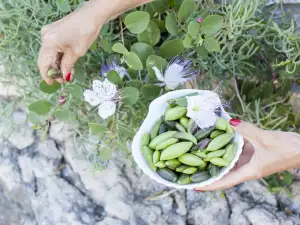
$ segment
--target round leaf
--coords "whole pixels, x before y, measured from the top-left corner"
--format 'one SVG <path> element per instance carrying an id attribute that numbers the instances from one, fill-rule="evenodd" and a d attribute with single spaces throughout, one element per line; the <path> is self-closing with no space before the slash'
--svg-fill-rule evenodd
<path id="1" fill-rule="evenodd" d="M 130 52 L 126 55 L 125 56 L 125 60 L 127 64 L 129 67 L 137 70 L 141 70 L 143 69 L 143 65 L 139 57 L 134 52 Z"/>
<path id="2" fill-rule="evenodd" d="M 119 135 L 126 138 L 130 138 L 134 136 L 134 132 L 132 130 L 131 131 L 129 127 L 122 125 L 118 124 L 118 131 Z"/>
<path id="3" fill-rule="evenodd" d="M 117 85 L 121 84 L 122 83 L 122 79 L 121 78 L 117 72 L 113 70 L 111 70 L 107 75 L 107 79 L 111 82 Z"/>
<path id="4" fill-rule="evenodd" d="M 73 121 L 71 120 L 75 118 L 74 117 L 72 113 L 70 112 L 72 111 L 70 111 L 66 109 L 67 110 L 60 110 L 55 112 L 55 116 L 57 120 L 58 119 L 60 121 L 66 122 L 71 121 Z"/>
<path id="5" fill-rule="evenodd" d="M 106 132 L 107 131 L 107 127 L 103 124 L 93 123 L 88 123 L 88 126 L 93 136 L 94 135 L 95 135 Z"/>
<path id="6" fill-rule="evenodd" d="M 50 110 L 52 105 L 51 104 L 51 103 L 45 100 L 41 100 L 37 101 L 33 103 L 28 106 L 29 111 L 31 111 L 37 114 L 38 115 L 46 115 Z"/>
<path id="7" fill-rule="evenodd" d="M 113 148 L 109 148 L 105 147 L 101 149 L 100 152 L 99 156 L 102 162 L 103 161 L 107 161 L 111 159 L 112 157 Z"/>
<path id="8" fill-rule="evenodd" d="M 200 57 L 202 59 L 206 59 L 208 56 L 208 52 L 204 46 L 205 45 L 202 45 L 196 48 L 196 52 L 198 53 L 198 57 Z"/>
<path id="9" fill-rule="evenodd" d="M 192 44 L 192 38 L 188 33 L 183 41 L 184 48 L 188 49 L 189 48 L 193 47 Z"/>
<path id="10" fill-rule="evenodd" d="M 142 61 L 143 65 L 145 65 L 147 57 L 150 55 L 151 55 L 155 54 L 155 50 L 149 45 L 145 43 L 139 42 L 137 42 L 131 46 L 131 51 L 137 54 L 141 61 Z"/>
<path id="11" fill-rule="evenodd" d="M 176 13 L 172 12 L 168 14 L 165 20 L 165 25 L 166 29 L 169 33 L 173 35 L 177 35 L 178 33 L 178 27 L 175 14 Z"/>
<path id="12" fill-rule="evenodd" d="M 138 33 L 138 38 L 139 42 L 144 42 L 152 46 L 153 46 L 159 42 L 160 38 L 160 31 L 159 27 L 156 22 L 155 22 L 151 20 L 148 25 L 146 29 L 146 30 L 139 34 Z"/>
<path id="13" fill-rule="evenodd" d="M 41 82 L 39 86 L 40 90 L 44 92 L 44 93 L 51 94 L 56 92 L 56 91 L 60 89 L 61 85 L 61 84 L 55 81 L 50 85 L 48 85 L 44 80 L 42 81 Z"/>
<path id="14" fill-rule="evenodd" d="M 197 7 L 197 6 L 194 0 L 184 0 L 180 7 L 178 14 L 178 17 L 179 21 L 186 21 L 188 18 L 193 12 Z"/>
<path id="15" fill-rule="evenodd" d="M 155 73 L 152 67 L 156 67 L 161 71 L 163 72 L 167 68 L 168 62 L 163 58 L 159 56 L 153 55 L 152 55 L 148 57 L 146 61 L 146 67 L 149 74 L 153 79 L 156 79 Z"/>
<path id="16" fill-rule="evenodd" d="M 135 104 L 138 101 L 139 97 L 139 92 L 137 88 L 131 87 L 127 87 L 123 88 L 120 92 L 121 97 L 124 104 L 131 105 Z"/>
<path id="17" fill-rule="evenodd" d="M 105 52 L 110 53 L 112 52 L 112 47 L 108 40 L 104 39 L 101 39 L 100 42 L 100 46 Z"/>
<path id="18" fill-rule="evenodd" d="M 188 25 L 188 33 L 190 34 L 192 38 L 197 37 L 195 36 L 199 33 L 200 29 L 200 24 L 196 21 L 191 21 Z"/>
<path id="19" fill-rule="evenodd" d="M 223 24 L 223 17 L 219 15 L 210 15 L 206 17 L 205 17 L 202 22 L 201 25 L 201 29 L 200 29 L 202 33 L 208 35 L 212 35 L 216 33 L 216 32 L 220 30 Z"/>
<path id="20" fill-rule="evenodd" d="M 41 123 L 39 116 L 34 112 L 33 111 L 29 111 L 28 115 L 28 119 L 31 123 L 36 125 Z"/>
<path id="21" fill-rule="evenodd" d="M 98 47 L 98 43 L 96 39 L 90 47 L 91 52 L 92 51 L 96 51 Z"/>
<path id="22" fill-rule="evenodd" d="M 66 13 L 70 11 L 70 9 L 69 0 L 56 0 L 56 4 L 60 11 Z"/>
<path id="23" fill-rule="evenodd" d="M 84 71 L 80 68 L 76 68 L 75 71 L 74 76 L 75 80 L 82 84 L 86 81 L 86 72 Z"/>
<path id="24" fill-rule="evenodd" d="M 143 96 L 146 100 L 152 100 L 159 96 L 161 89 L 159 86 L 152 84 L 148 84 L 150 85 L 145 85 L 141 88 L 141 92 Z"/>
<path id="25" fill-rule="evenodd" d="M 127 82 L 126 81 L 126 86 L 134 87 L 138 89 L 138 90 L 142 87 L 142 83 L 138 80 L 131 80 Z"/>
<path id="26" fill-rule="evenodd" d="M 220 50 L 220 45 L 218 41 L 211 37 L 209 37 L 204 40 L 204 45 L 208 52 L 219 52 Z"/>
<path id="27" fill-rule="evenodd" d="M 127 53 L 128 55 L 128 51 L 124 45 L 120 43 L 117 43 L 113 45 L 112 48 L 113 51 L 118 53 L 126 55 Z"/>
<path id="28" fill-rule="evenodd" d="M 132 33 L 137 34 L 141 33 L 146 29 L 148 25 L 150 20 L 150 16 L 149 13 L 141 11 L 136 11 L 127 15 L 124 20 L 124 23 L 129 31 Z"/>
<path id="29" fill-rule="evenodd" d="M 168 59 L 181 54 L 184 52 L 184 48 L 182 40 L 170 40 L 170 41 L 163 42 L 165 43 L 160 47 L 160 55 Z"/>
<path id="30" fill-rule="evenodd" d="M 82 99 L 83 95 L 83 91 L 81 87 L 75 84 L 72 84 L 68 86 L 67 85 L 66 89 L 70 95 L 71 95 L 75 98 L 78 99 Z"/>
<path id="31" fill-rule="evenodd" d="M 155 11 L 161 14 L 162 13 L 163 13 L 167 10 L 168 6 L 168 0 L 157 0 L 159 1 L 154 1 L 150 4 L 152 4 Z"/>

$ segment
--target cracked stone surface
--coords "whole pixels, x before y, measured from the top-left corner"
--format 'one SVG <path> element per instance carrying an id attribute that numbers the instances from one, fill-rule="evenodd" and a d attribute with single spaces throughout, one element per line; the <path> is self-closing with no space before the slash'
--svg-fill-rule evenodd
<path id="1" fill-rule="evenodd" d="M 251 181 L 224 191 L 224 198 L 218 193 L 199 193 L 194 191 L 176 190 L 162 198 L 152 196 L 162 191 L 170 191 L 169 189 L 149 179 L 140 169 L 132 167 L 131 162 L 120 153 L 115 154 L 107 169 L 102 172 L 92 171 L 89 163 L 80 154 L 73 143 L 69 126 L 57 123 L 52 124 L 49 140 L 41 141 L 28 125 L 19 122 L 19 130 L 12 133 L 23 131 L 29 134 L 35 139 L 22 146 L 10 141 L 10 136 L 0 139 L 0 225 L 150 225 L 154 224 L 165 225 L 275 225 L 300 225 L 300 181 L 296 180 L 292 186 L 292 198 L 283 193 L 279 195 L 271 194 L 260 181 Z M 18 112 L 15 116 L 15 120 L 20 121 L 24 118 L 24 113 Z M 20 143 L 25 143 L 27 136 L 19 135 L 18 139 Z M 151 200 L 145 200 L 152 195 Z"/>

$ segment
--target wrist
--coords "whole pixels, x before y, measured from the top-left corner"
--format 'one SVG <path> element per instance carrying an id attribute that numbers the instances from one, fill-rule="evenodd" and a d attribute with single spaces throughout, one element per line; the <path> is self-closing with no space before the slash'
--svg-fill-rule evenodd
<path id="1" fill-rule="evenodd" d="M 91 9 L 93 9 L 94 14 L 96 18 L 97 21 L 97 19 L 103 24 L 114 18 L 122 13 L 134 8 L 152 1 L 153 0 L 126 0 L 128 1 L 120 0 L 91 0 L 87 3 Z"/>
<path id="2" fill-rule="evenodd" d="M 300 135 L 295 133 L 289 132 L 272 131 L 273 142 L 266 146 L 266 149 L 271 151 L 267 153 L 270 154 L 269 158 L 274 158 L 273 165 L 270 164 L 267 166 L 269 170 L 270 169 L 276 167 L 276 171 L 274 172 L 277 172 L 294 168 L 300 166 Z"/>

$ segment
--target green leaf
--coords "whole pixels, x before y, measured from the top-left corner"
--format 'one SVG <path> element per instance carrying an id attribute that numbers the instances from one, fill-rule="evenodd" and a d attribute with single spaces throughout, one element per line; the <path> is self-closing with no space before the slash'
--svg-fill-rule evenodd
<path id="1" fill-rule="evenodd" d="M 158 86 L 153 84 L 147 84 L 149 85 L 145 85 L 141 88 L 141 92 L 143 96 L 146 100 L 152 100 L 159 96 L 161 89 L 162 88 Z"/>
<path id="2" fill-rule="evenodd" d="M 160 29 L 156 22 L 155 22 L 151 20 L 148 25 L 146 29 L 141 33 L 137 36 L 139 42 L 144 42 L 152 46 L 156 45 L 159 41 L 161 36 L 160 33 Z"/>
<path id="3" fill-rule="evenodd" d="M 149 3 L 150 4 L 146 4 L 145 9 L 145 11 L 149 13 L 150 17 L 153 17 L 155 13 L 155 8 L 154 10 L 153 4 Z"/>
<path id="4" fill-rule="evenodd" d="M 137 88 L 139 90 L 142 86 L 142 85 L 141 81 L 137 80 L 131 80 L 127 82 L 126 81 L 126 86 L 133 87 Z"/>
<path id="5" fill-rule="evenodd" d="M 151 55 L 155 54 L 155 50 L 149 45 L 145 43 L 139 42 L 135 43 L 131 46 L 131 51 L 137 54 L 140 59 L 145 67 L 146 62 L 146 58 L 147 59 L 149 55 Z"/>
<path id="6" fill-rule="evenodd" d="M 41 123 L 39 116 L 34 112 L 33 111 L 29 111 L 28 115 L 28 119 L 31 123 L 36 125 Z"/>
<path id="7" fill-rule="evenodd" d="M 56 4 L 60 11 L 66 13 L 70 11 L 71 9 L 70 10 L 69 0 L 56 0 Z"/>
<path id="8" fill-rule="evenodd" d="M 220 45 L 218 41 L 211 37 L 207 37 L 204 41 L 204 45 L 208 52 L 219 52 L 220 50 Z"/>
<path id="9" fill-rule="evenodd" d="M 198 57 L 202 59 L 206 59 L 208 56 L 208 52 L 204 46 L 205 45 L 200 45 L 202 46 L 198 46 L 196 49 L 197 54 L 198 52 Z"/>
<path id="10" fill-rule="evenodd" d="M 161 14 L 162 13 L 163 13 L 167 10 L 168 6 L 168 0 L 157 0 L 155 1 L 154 1 L 150 4 L 152 4 L 155 11 Z"/>
<path id="11" fill-rule="evenodd" d="M 282 180 L 280 181 L 282 181 L 284 185 L 291 185 L 293 181 L 293 178 L 291 174 L 287 172 L 285 172 L 280 176 L 282 176 Z"/>
<path id="12" fill-rule="evenodd" d="M 122 84 L 122 82 L 123 82 L 121 78 L 117 72 L 113 70 L 111 70 L 107 75 L 107 79 L 111 82 L 117 85 Z"/>
<path id="13" fill-rule="evenodd" d="M 29 111 L 35 112 L 38 115 L 45 115 L 50 111 L 51 107 L 52 106 L 50 102 L 45 100 L 40 100 L 38 101 L 37 101 L 33 103 L 28 106 Z"/>
<path id="14" fill-rule="evenodd" d="M 68 93 L 72 96 L 77 99 L 82 99 L 83 95 L 83 91 L 81 87 L 80 86 L 75 84 L 71 84 L 71 85 L 66 86 L 66 88 L 65 88 Z"/>
<path id="15" fill-rule="evenodd" d="M 219 15 L 211 15 L 204 18 L 201 24 L 201 29 L 200 29 L 202 33 L 208 35 L 212 35 L 216 33 L 216 32 L 220 30 L 223 25 L 223 17 Z"/>
<path id="16" fill-rule="evenodd" d="M 108 34 L 109 28 L 110 28 L 110 24 L 108 23 L 107 23 L 103 25 L 100 32 L 101 35 L 105 35 Z"/>
<path id="17" fill-rule="evenodd" d="M 135 104 L 138 101 L 139 97 L 139 90 L 137 88 L 133 87 L 127 87 L 123 88 L 120 92 L 121 97 L 124 104 L 131 105 Z"/>
<path id="18" fill-rule="evenodd" d="M 107 161 L 113 158 L 112 157 L 113 148 L 109 148 L 105 147 L 101 149 L 100 152 L 99 156 L 102 161 Z"/>
<path id="19" fill-rule="evenodd" d="M 172 12 L 168 14 L 165 20 L 165 26 L 167 31 L 171 34 L 175 36 L 176 35 L 178 35 L 178 27 L 175 14 L 176 13 Z"/>
<path id="20" fill-rule="evenodd" d="M 112 49 L 113 51 L 121 54 L 126 55 L 128 54 L 128 51 L 125 46 L 121 43 L 115 43 L 112 47 Z"/>
<path id="21" fill-rule="evenodd" d="M 129 31 L 132 33 L 137 34 L 141 33 L 146 29 L 148 25 L 150 20 L 150 16 L 149 13 L 141 11 L 136 11 L 131 13 L 130 13 L 125 17 L 124 22 L 124 23 Z"/>
<path id="22" fill-rule="evenodd" d="M 178 14 L 178 17 L 179 21 L 186 21 L 193 12 L 197 7 L 197 6 L 194 0 L 184 0 L 180 7 Z"/>
<path id="23" fill-rule="evenodd" d="M 98 44 L 96 39 L 90 47 L 91 52 L 92 51 L 96 51 L 98 47 Z"/>
<path id="24" fill-rule="evenodd" d="M 183 44 L 184 48 L 189 49 L 187 48 L 192 48 L 193 47 L 192 44 L 192 38 L 188 33 L 183 41 Z"/>
<path id="25" fill-rule="evenodd" d="M 165 32 L 166 30 L 165 26 L 165 22 L 159 19 L 153 19 L 153 20 L 158 26 L 161 32 Z"/>
<path id="26" fill-rule="evenodd" d="M 104 39 L 101 39 L 100 42 L 100 46 L 105 52 L 110 53 L 112 52 L 112 47 L 108 40 Z"/>
<path id="27" fill-rule="evenodd" d="M 160 55 L 168 59 L 178 55 L 181 55 L 184 51 L 183 41 L 182 40 L 174 39 L 176 40 L 171 40 L 164 42 L 162 46 L 160 48 Z"/>
<path id="28" fill-rule="evenodd" d="M 88 123 L 88 126 L 90 130 L 92 135 L 97 135 L 103 133 L 107 131 L 107 127 L 103 124 L 93 123 Z"/>
<path id="29" fill-rule="evenodd" d="M 75 67 L 75 71 L 74 76 L 75 80 L 82 84 L 86 81 L 86 72 L 82 70 L 83 69 L 77 67 L 76 69 Z"/>
<path id="30" fill-rule="evenodd" d="M 174 7 L 176 11 L 179 11 L 180 8 L 183 1 L 184 0 L 174 0 Z"/>
<path id="31" fill-rule="evenodd" d="M 137 70 L 141 70 L 143 69 L 143 65 L 140 59 L 137 55 L 137 54 L 133 52 L 129 52 L 126 56 L 125 54 L 125 59 L 126 63 L 129 67 Z"/>
<path id="32" fill-rule="evenodd" d="M 40 90 L 44 92 L 44 93 L 51 94 L 56 92 L 61 88 L 61 84 L 55 81 L 50 85 L 48 85 L 44 80 L 42 81 L 41 82 L 39 86 Z"/>
<path id="33" fill-rule="evenodd" d="M 191 21 L 188 25 L 188 32 L 191 36 L 192 38 L 196 37 L 196 36 L 200 31 L 200 24 L 196 21 L 192 20 L 194 21 Z"/>
<path id="34" fill-rule="evenodd" d="M 118 125 L 118 132 L 121 137 L 126 137 L 130 138 L 134 136 L 134 132 L 129 128 L 126 126 L 119 124 Z"/>
<path id="35" fill-rule="evenodd" d="M 153 55 L 152 55 L 148 57 L 146 61 L 146 67 L 149 74 L 151 78 L 156 79 L 156 76 L 154 70 L 153 71 L 152 67 L 157 67 L 160 71 L 164 72 L 167 67 L 168 63 L 165 59 L 159 56 Z"/>
<path id="36" fill-rule="evenodd" d="M 58 119 L 60 121 L 67 122 L 71 121 L 75 119 L 72 113 L 70 113 L 72 112 L 66 109 L 63 110 L 59 110 L 55 112 L 55 116 L 57 120 Z"/>

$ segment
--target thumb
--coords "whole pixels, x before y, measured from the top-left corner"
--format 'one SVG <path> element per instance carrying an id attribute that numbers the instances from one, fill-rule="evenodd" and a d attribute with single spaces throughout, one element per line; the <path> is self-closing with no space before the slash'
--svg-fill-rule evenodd
<path id="1" fill-rule="evenodd" d="M 73 78 L 74 74 L 74 66 L 76 62 L 78 59 L 78 57 L 74 56 L 74 55 L 67 52 L 68 53 L 64 53 L 64 54 L 61 61 L 60 68 L 66 81 L 70 82 Z"/>
<path id="2" fill-rule="evenodd" d="M 236 133 L 247 139 L 251 142 L 256 141 L 260 138 L 257 137 L 263 137 L 265 136 L 261 133 L 265 132 L 265 131 L 250 123 L 245 122 L 237 119 L 232 119 L 231 118 L 230 123 L 233 127 Z"/>

